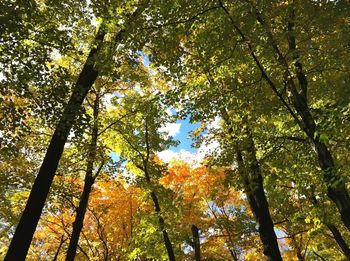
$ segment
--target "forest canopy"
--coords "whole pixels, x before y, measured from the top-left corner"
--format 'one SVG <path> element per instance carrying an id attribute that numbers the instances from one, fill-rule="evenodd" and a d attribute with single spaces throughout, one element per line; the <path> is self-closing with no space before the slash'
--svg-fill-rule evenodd
<path id="1" fill-rule="evenodd" d="M 235 260 L 350 260 L 350 3 L 346 0 L 235 0 L 59 0 L 1 0 L 0 8 L 0 259 L 8 261 L 33 260 L 155 260 Z"/>

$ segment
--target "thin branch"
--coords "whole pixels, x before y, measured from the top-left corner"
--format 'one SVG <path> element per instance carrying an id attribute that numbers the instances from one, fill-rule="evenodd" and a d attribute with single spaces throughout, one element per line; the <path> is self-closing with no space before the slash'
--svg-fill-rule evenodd
<path id="1" fill-rule="evenodd" d="M 98 137 L 99 136 L 102 134 L 114 125 L 121 121 L 123 119 L 128 116 L 130 116 L 138 112 L 139 111 L 134 111 L 132 112 L 131 112 L 122 116 L 115 121 L 111 123 L 106 127 L 98 133 Z"/>

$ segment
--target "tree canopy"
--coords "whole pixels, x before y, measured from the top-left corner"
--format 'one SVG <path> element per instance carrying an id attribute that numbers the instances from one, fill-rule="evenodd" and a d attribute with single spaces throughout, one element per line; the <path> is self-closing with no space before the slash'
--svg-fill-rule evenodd
<path id="1" fill-rule="evenodd" d="M 290 0 L 278 1 L 244 0 L 231 1 L 225 0 L 88 0 L 32 0 L 24 1 L 2 0 L 0 7 L 0 258 L 9 261 L 32 260 L 235 260 L 350 260 L 350 19 L 350 3 L 345 0 Z"/>

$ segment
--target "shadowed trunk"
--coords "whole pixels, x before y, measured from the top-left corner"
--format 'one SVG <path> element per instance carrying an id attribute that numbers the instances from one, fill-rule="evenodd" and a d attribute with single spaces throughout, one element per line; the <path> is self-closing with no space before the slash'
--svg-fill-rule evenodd
<path id="1" fill-rule="evenodd" d="M 62 235 L 60 241 L 59 245 L 55 253 L 55 255 L 53 259 L 53 261 L 57 261 L 58 256 L 60 251 L 63 244 L 66 240 L 64 237 L 64 235 Z"/>
<path id="2" fill-rule="evenodd" d="M 252 140 L 249 140 L 250 145 L 245 152 L 238 149 L 236 150 L 236 154 L 239 170 L 243 180 L 246 195 L 250 206 L 259 227 L 258 229 L 261 240 L 263 244 L 263 252 L 267 259 L 272 261 L 283 260 L 280 253 L 272 219 L 270 215 L 268 205 L 263 186 L 263 180 L 258 163 L 256 159 L 254 146 Z"/>
<path id="3" fill-rule="evenodd" d="M 236 146 L 236 158 L 238 165 L 238 169 L 242 178 L 245 191 L 250 207 L 258 224 L 259 228 L 258 229 L 261 240 L 263 244 L 263 252 L 268 261 L 274 261 L 283 260 L 280 253 L 272 219 L 270 215 L 269 208 L 263 185 L 263 179 L 261 173 L 259 164 L 257 160 L 255 147 L 252 135 L 248 127 L 246 127 L 245 135 L 246 135 L 245 141 L 243 142 L 242 147 Z M 221 112 L 222 116 L 228 127 L 229 134 L 234 136 L 234 133 L 229 116 L 226 110 L 222 108 Z"/>
<path id="4" fill-rule="evenodd" d="M 96 80 L 98 73 L 94 66 L 94 57 L 100 48 L 105 34 L 101 27 L 96 37 L 92 48 L 81 72 L 69 101 L 65 108 L 60 120 L 52 137 L 42 164 L 38 174 L 35 180 L 26 205 L 19 222 L 5 258 L 6 261 L 18 261 L 25 260 L 29 247 L 44 206 L 50 188 L 58 166 L 59 161 L 63 152 L 64 146 L 74 121 L 77 116 L 81 105 L 87 94 Z"/>
<path id="5" fill-rule="evenodd" d="M 342 251 L 345 257 L 349 260 L 350 260 L 350 249 L 346 242 L 341 233 L 334 224 L 330 223 L 326 223 L 327 228 L 331 231 L 335 240 Z M 317 207 L 319 204 L 318 200 L 317 199 L 313 194 L 311 198 L 310 199 L 313 204 L 313 205 Z"/>
<path id="6" fill-rule="evenodd" d="M 246 36 L 236 22 L 233 17 L 223 3 L 219 1 L 221 7 L 226 14 L 234 29 L 245 43 L 251 56 L 261 73 L 262 77 L 267 83 L 300 127 L 305 133 L 309 139 L 311 145 L 317 155 L 320 167 L 323 171 L 323 179 L 327 187 L 327 196 L 334 202 L 338 209 L 344 224 L 350 231 L 350 198 L 344 182 L 341 176 L 337 171 L 331 154 L 325 143 L 320 139 L 320 135 L 316 131 L 317 127 L 314 118 L 310 112 L 307 100 L 307 79 L 303 71 L 301 63 L 298 61 L 295 64 L 295 73 L 291 72 L 287 61 L 278 46 L 269 27 L 257 8 L 251 3 L 257 20 L 265 30 L 266 36 L 270 41 L 270 45 L 274 52 L 277 60 L 285 70 L 284 77 L 284 83 L 287 90 L 291 93 L 294 108 L 292 108 L 283 96 L 283 92 L 279 91 L 275 83 L 270 77 L 261 61 L 256 54 L 251 42 Z M 294 21 L 295 17 L 294 10 L 291 8 L 288 19 L 288 31 L 287 33 L 289 49 L 289 53 L 293 54 L 293 59 L 297 61 L 299 57 L 297 53 L 294 28 Z M 298 89 L 295 82 L 299 84 Z"/>
<path id="7" fill-rule="evenodd" d="M 314 118 L 310 111 L 307 94 L 308 88 L 308 82 L 302 66 L 296 45 L 295 30 L 294 31 L 295 11 L 293 7 L 288 10 L 287 36 L 289 53 L 293 54 L 294 66 L 292 73 L 287 62 L 279 48 L 269 28 L 261 14 L 255 9 L 257 20 L 266 31 L 267 35 L 271 42 L 271 46 L 275 53 L 278 61 L 285 69 L 284 81 L 285 85 L 292 96 L 293 104 L 296 114 L 292 110 L 267 74 L 262 65 L 256 56 L 251 46 L 248 46 L 251 51 L 251 54 L 258 67 L 261 71 L 264 78 L 291 114 L 298 124 L 308 137 L 310 145 L 316 153 L 318 159 L 319 165 L 323 171 L 323 179 L 327 187 L 327 196 L 334 202 L 338 209 L 342 220 L 346 227 L 350 230 L 350 197 L 344 181 L 341 176 L 337 171 L 332 155 L 326 144 L 320 139 L 320 135 L 317 131 L 317 126 Z M 241 35 L 245 36 L 240 32 Z"/>
<path id="8" fill-rule="evenodd" d="M 83 192 L 80 198 L 79 205 L 76 211 L 76 215 L 75 219 L 73 223 L 73 230 L 71 235 L 66 257 L 66 261 L 74 261 L 75 256 L 81 231 L 83 226 L 84 219 L 88 204 L 89 197 L 96 177 L 97 176 L 93 177 L 93 172 L 94 164 L 96 157 L 96 153 L 98 134 L 98 121 L 97 121 L 99 110 L 99 94 L 96 94 L 93 109 L 93 117 L 94 121 L 92 131 L 91 140 L 89 146 L 87 162 L 87 167 L 85 176 Z"/>
<path id="9" fill-rule="evenodd" d="M 158 199 L 154 191 L 150 192 L 152 200 L 153 201 L 155 210 L 158 216 L 158 220 L 160 228 L 162 232 L 164 243 L 167 250 L 169 260 L 171 261 L 175 261 L 175 257 L 172 245 L 168 234 L 166 229 L 165 222 L 161 214 L 161 211 Z"/>
<path id="10" fill-rule="evenodd" d="M 169 260 L 171 261 L 175 261 L 175 257 L 173 248 L 168 234 L 166 228 L 165 222 L 163 217 L 162 216 L 160 205 L 155 191 L 152 189 L 150 193 L 150 195 L 154 204 L 155 211 L 158 217 L 158 221 L 161 232 L 162 232 L 163 238 L 164 243 L 167 250 Z M 146 118 L 145 125 L 145 134 L 146 152 L 146 156 L 143 160 L 143 167 L 138 167 L 144 172 L 146 181 L 149 186 L 152 186 L 152 183 L 148 167 L 150 158 L 151 150 L 149 142 L 149 133 L 147 120 Z"/>
<path id="11" fill-rule="evenodd" d="M 195 261 L 201 261 L 200 241 L 199 234 L 199 230 L 196 225 L 192 225 L 191 228 L 193 239 L 193 243 L 195 254 Z"/>
<path id="12" fill-rule="evenodd" d="M 94 58 L 96 54 L 101 48 L 105 33 L 103 26 L 101 26 L 96 36 L 92 47 L 76 83 L 68 103 L 66 106 L 53 134 L 41 166 L 33 185 L 24 210 L 16 229 L 5 258 L 4 261 L 18 261 L 25 260 L 32 239 L 41 214 L 61 157 L 63 152 L 64 146 L 70 131 L 79 111 L 80 106 L 97 78 L 98 72 L 95 66 Z M 148 0 L 144 0 L 138 9 L 136 9 L 126 22 L 124 28 L 117 33 L 115 37 L 115 43 L 119 43 L 123 38 L 126 33 L 127 28 L 133 23 L 137 16 L 141 14 L 148 4 Z"/>
<path id="13" fill-rule="evenodd" d="M 347 259 L 348 260 L 350 260 L 350 251 L 349 247 L 346 242 L 344 238 L 342 236 L 340 232 L 336 227 L 335 225 L 331 224 L 327 224 L 328 229 L 331 231 L 334 237 L 334 238 L 341 249 L 343 253 Z"/>

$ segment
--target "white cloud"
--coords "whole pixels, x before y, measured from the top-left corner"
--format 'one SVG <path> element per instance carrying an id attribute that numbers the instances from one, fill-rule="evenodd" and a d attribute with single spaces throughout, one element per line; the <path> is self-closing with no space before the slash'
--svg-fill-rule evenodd
<path id="1" fill-rule="evenodd" d="M 107 110 L 111 109 L 113 106 L 111 102 L 111 99 L 116 95 L 114 94 L 108 93 L 102 96 L 104 97 L 102 99 L 103 103 L 105 106 Z"/>
<path id="2" fill-rule="evenodd" d="M 169 116 L 173 116 L 173 113 L 171 108 L 167 108 L 165 111 Z"/>
<path id="3" fill-rule="evenodd" d="M 219 151 L 220 149 L 220 145 L 218 141 L 217 140 L 213 140 L 208 143 L 202 143 L 199 148 L 197 154 L 197 158 L 198 158 L 202 160 L 207 156 L 211 155 L 214 151 Z"/>
<path id="4" fill-rule="evenodd" d="M 6 79 L 5 75 L 1 72 L 0 73 L 0 81 L 5 80 Z"/>
<path id="5" fill-rule="evenodd" d="M 172 150 L 165 150 L 157 154 L 159 158 L 163 161 L 167 163 L 171 162 L 173 160 L 182 160 L 188 162 L 192 164 L 197 164 L 203 161 L 205 157 L 211 155 L 215 150 L 219 150 L 219 144 L 217 141 L 213 140 L 212 142 L 206 145 L 202 144 L 197 151 L 193 153 L 188 151 L 184 149 L 182 149 L 178 152 L 176 152 Z"/>
<path id="6" fill-rule="evenodd" d="M 193 153 L 183 149 L 177 152 L 168 149 L 158 153 L 159 158 L 164 162 L 168 163 L 172 160 L 176 159 L 180 159 L 193 164 L 198 164 L 203 161 L 205 157 L 212 155 L 214 151 L 220 152 L 220 143 L 216 140 L 214 136 L 207 136 L 208 134 L 204 136 L 211 137 L 211 138 L 203 142 L 197 150 Z M 180 132 L 181 123 L 168 123 L 167 125 L 159 129 L 161 131 L 168 132 L 170 136 L 174 136 Z M 208 124 L 208 129 L 212 130 L 216 130 L 220 129 L 221 117 L 216 117 L 213 121 Z"/>
<path id="7" fill-rule="evenodd" d="M 184 149 L 182 149 L 178 152 L 173 151 L 168 149 L 158 153 L 158 157 L 163 161 L 167 163 L 169 163 L 171 160 L 178 159 L 176 160 L 180 159 L 188 162 L 191 161 L 195 161 L 196 159 L 196 154 L 194 153 L 192 153 Z"/>
<path id="8" fill-rule="evenodd" d="M 181 123 L 166 123 L 163 127 L 159 128 L 159 131 L 162 132 L 166 132 L 168 136 L 173 136 L 173 137 L 180 133 L 180 131 Z"/>
<path id="9" fill-rule="evenodd" d="M 222 121 L 221 117 L 217 116 L 216 116 L 214 120 L 215 121 L 210 122 L 208 125 L 208 129 L 211 129 L 216 130 L 221 129 L 221 121 Z"/>

